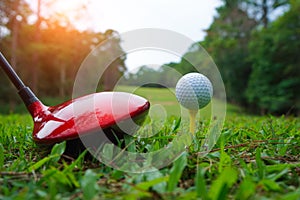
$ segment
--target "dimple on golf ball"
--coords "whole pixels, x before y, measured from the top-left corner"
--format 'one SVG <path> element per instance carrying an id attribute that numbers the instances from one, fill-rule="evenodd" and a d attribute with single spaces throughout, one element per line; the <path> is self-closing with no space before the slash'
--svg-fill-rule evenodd
<path id="1" fill-rule="evenodd" d="M 207 77 L 202 74 L 198 73 L 189 73 L 180 78 L 176 85 L 175 91 L 177 99 L 182 106 L 190 110 L 198 110 L 206 106 L 211 100 L 213 93 L 213 89 L 212 85 L 210 81 Z"/>

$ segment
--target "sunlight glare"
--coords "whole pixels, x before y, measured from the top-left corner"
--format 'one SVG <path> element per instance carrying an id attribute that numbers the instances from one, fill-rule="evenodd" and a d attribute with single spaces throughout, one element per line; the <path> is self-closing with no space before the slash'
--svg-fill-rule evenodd
<path id="1" fill-rule="evenodd" d="M 76 0 L 61 0 L 59 1 L 55 1 L 51 6 L 52 11 L 58 15 L 68 20 L 79 29 L 85 29 L 87 25 L 86 20 L 84 17 L 84 16 L 88 16 L 86 8 L 87 8 L 88 1 Z"/>
<path id="2" fill-rule="evenodd" d="M 73 12 L 79 10 L 83 5 L 81 4 L 83 3 L 78 0 L 71 0 L 73 1 L 67 0 L 63 0 L 59 1 L 56 1 L 53 6 L 53 7 L 56 12 L 68 14 L 69 12 Z"/>

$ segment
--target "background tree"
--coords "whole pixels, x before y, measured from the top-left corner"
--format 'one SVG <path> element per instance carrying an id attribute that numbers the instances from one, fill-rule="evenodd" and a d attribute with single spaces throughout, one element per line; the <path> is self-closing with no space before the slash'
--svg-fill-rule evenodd
<path id="1" fill-rule="evenodd" d="M 72 89 L 76 74 L 81 63 L 90 52 L 94 48 L 105 40 L 113 36 L 116 32 L 111 30 L 105 33 L 96 32 L 91 30 L 78 30 L 74 24 L 66 18 L 58 16 L 52 17 L 48 15 L 43 16 L 43 11 L 41 11 L 41 18 L 39 34 L 39 41 L 34 37 L 36 29 L 36 24 L 28 22 L 28 18 L 35 15 L 24 0 L 0 1 L 0 30 L 3 32 L 0 35 L 0 49 L 9 60 L 13 59 L 12 52 L 13 36 L 17 39 L 17 45 L 15 57 L 17 72 L 22 78 L 26 84 L 32 86 L 33 78 L 33 73 L 38 71 L 39 75 L 39 81 L 36 88 L 39 92 L 39 97 L 52 97 L 71 98 Z M 7 103 L 8 100 L 13 103 L 19 101 L 19 97 L 16 94 L 14 89 L 8 87 L 10 84 L 2 70 L 0 70 L 0 102 Z M 103 84 L 111 84 L 107 87 L 111 87 L 112 79 L 115 82 L 126 69 L 124 62 L 127 56 L 123 56 L 113 62 L 106 82 L 102 81 Z M 111 44 L 111 48 L 107 48 L 102 52 L 108 56 L 115 51 L 122 51 L 119 44 L 121 39 L 116 37 Z M 14 27 L 13 22 L 14 18 L 18 26 L 17 35 L 13 31 Z M 32 62 L 32 58 L 38 51 L 38 63 Z M 17 1 L 18 6 L 14 6 Z"/>
<path id="2" fill-rule="evenodd" d="M 251 18 L 255 19 L 258 23 L 263 25 L 263 27 L 267 27 L 269 23 L 271 19 L 272 14 L 274 18 L 274 13 L 280 9 L 282 10 L 284 6 L 286 9 L 288 6 L 288 0 L 247 0 L 242 2 L 242 4 L 243 10 L 247 11 L 247 12 Z"/>
<path id="3" fill-rule="evenodd" d="M 10 50 L 9 52 L 11 65 L 17 70 L 17 58 L 19 55 L 20 51 L 18 51 L 19 36 L 20 34 L 19 29 L 21 28 L 22 24 L 27 23 L 27 17 L 33 13 L 30 9 L 29 4 L 22 0 L 10 0 L 8 1 L 1 1 L 0 4 L 0 23 L 1 29 L 11 32 L 10 36 L 7 41 L 10 45 Z"/>
<path id="4" fill-rule="evenodd" d="M 122 84 L 138 86 L 146 86 L 143 84 L 147 83 L 146 87 L 160 87 L 160 86 L 156 84 L 159 83 L 162 76 L 164 75 L 159 71 L 154 69 L 150 66 L 144 65 L 145 66 L 141 66 L 137 72 L 133 73 L 128 73 L 125 80 L 122 81 Z"/>
<path id="5" fill-rule="evenodd" d="M 21 45 L 23 41 L 20 40 L 20 36 L 22 35 L 22 31 L 25 27 L 27 23 L 27 19 L 32 13 L 29 6 L 25 1 L 21 0 L 11 0 L 7 1 L 1 1 L 0 4 L 0 51 L 4 52 L 13 67 L 19 74 L 22 70 L 20 66 L 22 60 L 18 58 L 22 55 Z M 9 103 L 11 111 L 15 106 L 15 99 L 18 99 L 13 87 L 8 80 L 1 69 L 0 72 L 0 97 L 4 102 Z"/>
<path id="6" fill-rule="evenodd" d="M 240 1 L 225 1 L 223 6 L 217 9 L 218 15 L 214 20 L 210 27 L 206 30 L 207 34 L 204 41 L 201 43 L 208 52 L 213 58 L 217 65 L 222 75 L 225 86 L 228 99 L 231 102 L 242 105 L 246 104 L 246 99 L 244 91 L 246 90 L 248 80 L 251 69 L 251 63 L 247 58 L 249 53 L 248 50 L 248 43 L 250 39 L 251 32 L 257 25 L 256 21 L 250 18 L 247 13 L 240 8 Z"/>
<path id="7" fill-rule="evenodd" d="M 248 99 L 251 104 L 253 109 L 258 108 L 263 113 L 269 112 L 276 113 L 299 112 L 300 108 L 300 97 L 299 93 L 300 83 L 300 59 L 299 55 L 300 43 L 300 36 L 299 32 L 300 28 L 300 17 L 299 13 L 300 7 L 300 2 L 296 0 L 295 1 L 291 1 L 290 10 L 271 24 L 269 28 L 265 28 L 256 32 L 250 45 L 251 56 L 250 57 L 253 63 L 253 70 L 251 75 L 247 92 Z"/>
<path id="8" fill-rule="evenodd" d="M 101 56 L 111 60 L 110 64 L 106 69 L 100 82 L 104 86 L 102 87 L 105 91 L 109 91 L 113 90 L 114 86 L 123 75 L 123 74 L 126 70 L 125 62 L 126 56 L 123 52 L 123 51 L 120 45 L 120 40 L 121 40 L 119 35 L 116 31 L 110 30 L 105 31 L 105 35 L 107 39 L 105 46 L 106 48 L 102 51 Z M 116 55 L 120 55 L 122 56 L 115 57 L 113 56 Z M 105 67 L 107 66 L 102 66 Z"/>

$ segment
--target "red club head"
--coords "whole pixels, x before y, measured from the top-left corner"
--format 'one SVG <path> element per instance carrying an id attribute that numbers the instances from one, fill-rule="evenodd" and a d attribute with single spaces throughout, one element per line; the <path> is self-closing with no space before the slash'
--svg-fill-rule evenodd
<path id="1" fill-rule="evenodd" d="M 121 92 L 101 92 L 77 98 L 56 106 L 50 107 L 44 106 L 41 102 L 37 101 L 31 104 L 28 108 L 33 117 L 34 121 L 33 140 L 39 144 L 51 144 L 63 141 L 76 139 L 82 136 L 102 130 L 106 130 L 121 125 L 118 129 L 121 134 L 133 134 L 128 132 L 132 131 L 130 122 L 142 121 L 143 121 L 150 107 L 150 103 L 145 99 L 139 96 L 133 94 Z M 129 123 L 124 124 L 124 122 L 129 122 Z"/>

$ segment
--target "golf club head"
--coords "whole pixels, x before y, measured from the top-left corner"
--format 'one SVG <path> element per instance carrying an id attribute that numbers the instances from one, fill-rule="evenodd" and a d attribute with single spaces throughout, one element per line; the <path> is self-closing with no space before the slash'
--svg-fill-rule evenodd
<path id="1" fill-rule="evenodd" d="M 149 101 L 139 96 L 133 94 L 121 92 L 102 92 L 88 95 L 71 100 L 56 106 L 50 107 L 45 106 L 39 101 L 32 103 L 28 108 L 34 120 L 33 139 L 37 144 L 49 145 L 67 140 L 73 140 L 94 133 L 105 133 L 107 138 L 111 140 L 116 136 L 110 135 L 114 131 L 121 138 L 123 134 L 127 134 L 131 135 L 144 120 L 150 107 Z"/>

